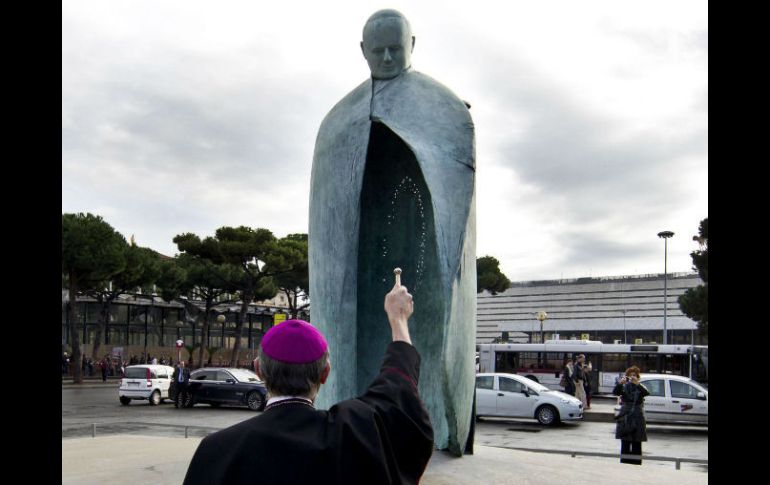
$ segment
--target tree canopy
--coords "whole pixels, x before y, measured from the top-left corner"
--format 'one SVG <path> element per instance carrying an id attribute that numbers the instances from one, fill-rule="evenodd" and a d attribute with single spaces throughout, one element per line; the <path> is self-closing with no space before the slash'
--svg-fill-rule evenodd
<path id="1" fill-rule="evenodd" d="M 477 294 L 485 290 L 490 291 L 493 295 L 506 290 L 510 287 L 511 282 L 501 271 L 499 267 L 499 261 L 495 258 L 491 256 L 485 256 L 477 259 Z"/>
<path id="2" fill-rule="evenodd" d="M 291 318 L 298 318 L 299 311 L 309 307 L 309 300 L 308 238 L 308 234 L 291 234 L 278 241 L 278 245 L 283 249 L 283 263 L 286 269 L 282 271 L 277 271 L 274 277 L 276 286 L 287 296 Z"/>
<path id="3" fill-rule="evenodd" d="M 73 381 L 78 384 L 82 383 L 81 356 L 79 326 L 73 323 L 78 321 L 76 299 L 77 295 L 100 287 L 108 280 L 126 268 L 125 248 L 127 244 L 124 238 L 99 216 L 81 213 L 73 214 L 62 214 L 62 272 L 69 286 L 69 316 L 71 341 Z"/>
<path id="4" fill-rule="evenodd" d="M 699 228 L 699 235 L 693 236 L 693 240 L 699 243 L 700 249 L 690 253 L 693 263 L 693 269 L 697 271 L 704 284 L 688 290 L 682 295 L 678 299 L 681 311 L 690 318 L 698 323 L 699 334 L 708 335 L 708 218 L 704 218 L 700 223 Z"/>

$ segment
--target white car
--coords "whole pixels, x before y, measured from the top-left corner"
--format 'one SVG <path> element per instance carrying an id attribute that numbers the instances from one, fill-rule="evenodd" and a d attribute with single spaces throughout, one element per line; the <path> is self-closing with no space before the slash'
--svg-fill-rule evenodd
<path id="1" fill-rule="evenodd" d="M 128 405 L 131 400 L 148 400 L 151 405 L 158 405 L 165 399 L 169 399 L 169 390 L 174 368 L 166 365 L 133 365 L 125 368 L 125 376 L 120 380 L 119 395 L 119 399 L 122 405 Z"/>
<path id="2" fill-rule="evenodd" d="M 476 416 L 520 417 L 537 419 L 541 424 L 549 425 L 568 420 L 580 420 L 583 416 L 583 408 L 580 400 L 570 395 L 560 391 L 550 389 L 532 380 L 519 375 L 502 373 L 481 373 L 476 375 Z"/>
<path id="3" fill-rule="evenodd" d="M 681 376 L 665 374 L 642 374 L 640 381 L 650 393 L 645 399 L 644 406 L 645 417 L 648 423 L 684 423 L 708 425 L 708 390 L 694 380 Z M 620 406 L 616 406 L 614 410 L 619 411 Z"/>

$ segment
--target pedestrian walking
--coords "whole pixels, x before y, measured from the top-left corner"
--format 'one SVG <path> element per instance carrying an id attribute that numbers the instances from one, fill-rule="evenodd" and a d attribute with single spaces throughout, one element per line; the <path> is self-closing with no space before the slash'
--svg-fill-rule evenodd
<path id="1" fill-rule="evenodd" d="M 621 406 L 620 411 L 616 417 L 616 429 L 615 438 L 621 440 L 621 463 L 642 465 L 642 442 L 647 441 L 646 428 L 646 420 L 644 412 L 644 399 L 649 393 L 645 386 L 640 383 L 640 371 L 638 367 L 632 366 L 626 370 L 625 376 L 620 379 L 613 390 L 614 395 L 620 396 Z"/>

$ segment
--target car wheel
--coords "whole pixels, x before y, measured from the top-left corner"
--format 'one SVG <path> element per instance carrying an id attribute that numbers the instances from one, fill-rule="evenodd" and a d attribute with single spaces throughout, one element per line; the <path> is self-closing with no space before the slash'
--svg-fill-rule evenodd
<path id="1" fill-rule="evenodd" d="M 214 402 L 210 403 L 210 406 L 215 407 L 213 408 L 217 408 L 220 407 L 221 403 L 212 403 Z"/>
<path id="2" fill-rule="evenodd" d="M 559 415 L 557 409 L 550 405 L 543 405 L 537 409 L 536 414 L 536 418 L 540 424 L 545 425 L 556 425 L 559 421 Z"/>
<path id="3" fill-rule="evenodd" d="M 250 410 L 256 411 L 260 411 L 263 409 L 265 402 L 264 398 L 258 391 L 253 391 L 247 395 L 247 403 Z"/>
<path id="4" fill-rule="evenodd" d="M 154 406 L 159 404 L 160 402 L 160 392 L 156 389 L 151 395 L 149 399 L 149 403 Z"/>
<path id="5" fill-rule="evenodd" d="M 120 403 L 123 405 L 129 405 L 131 401 L 131 399 L 127 397 L 122 396 L 118 399 L 120 399 Z"/>

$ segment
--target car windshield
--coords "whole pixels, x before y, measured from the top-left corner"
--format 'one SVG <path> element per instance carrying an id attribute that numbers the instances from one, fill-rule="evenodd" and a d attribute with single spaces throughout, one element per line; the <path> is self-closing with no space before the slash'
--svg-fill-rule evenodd
<path id="1" fill-rule="evenodd" d="M 228 369 L 231 374 L 240 382 L 262 382 L 257 375 L 253 372 L 249 370 L 243 369 Z"/>

